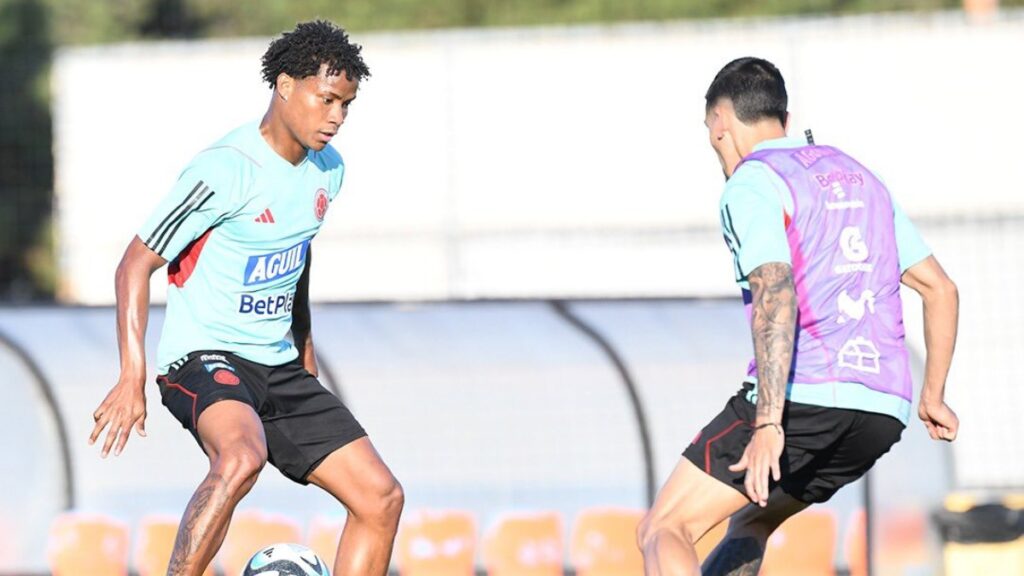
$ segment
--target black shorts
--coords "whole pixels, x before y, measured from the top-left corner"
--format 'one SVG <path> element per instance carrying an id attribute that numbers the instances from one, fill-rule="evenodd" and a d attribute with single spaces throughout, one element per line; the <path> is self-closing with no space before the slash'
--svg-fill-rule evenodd
<path id="1" fill-rule="evenodd" d="M 197 429 L 198 418 L 207 407 L 221 400 L 237 400 L 252 406 L 263 423 L 268 448 L 268 461 L 289 478 L 301 484 L 308 484 L 307 477 L 323 459 L 335 450 L 367 434 L 345 406 L 296 360 L 279 366 L 268 366 L 252 362 L 224 351 L 197 351 L 187 355 L 185 359 L 174 364 L 167 374 L 157 378 L 163 404 L 203 447 Z"/>
<path id="2" fill-rule="evenodd" d="M 826 502 L 843 486 L 856 480 L 869 470 L 877 460 L 899 441 L 904 425 L 894 417 L 856 410 L 823 407 L 786 401 L 783 414 L 785 445 L 780 461 L 782 477 L 778 485 L 787 494 L 806 503 Z M 740 392 L 728 401 L 723 411 L 706 426 L 682 455 L 711 476 L 745 494 L 744 481 L 745 472 L 731 472 L 727 468 L 740 460 L 753 433 L 752 424 L 756 415 L 756 406 L 746 398 L 754 386 L 745 383 Z"/>

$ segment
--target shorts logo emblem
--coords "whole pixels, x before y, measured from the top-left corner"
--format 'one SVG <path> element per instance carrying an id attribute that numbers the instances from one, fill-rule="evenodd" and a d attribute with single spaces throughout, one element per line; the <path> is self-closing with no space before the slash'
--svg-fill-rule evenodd
<path id="1" fill-rule="evenodd" d="M 237 385 L 241 382 L 237 375 L 230 371 L 221 369 L 213 373 L 213 378 L 215 382 L 224 385 Z"/>

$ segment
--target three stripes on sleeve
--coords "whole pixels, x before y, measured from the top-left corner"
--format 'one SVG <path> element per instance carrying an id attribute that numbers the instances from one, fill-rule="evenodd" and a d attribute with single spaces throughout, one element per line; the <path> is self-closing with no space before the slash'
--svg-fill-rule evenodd
<path id="1" fill-rule="evenodd" d="M 172 239 L 189 217 L 200 210 L 216 193 L 200 179 L 186 198 L 170 211 L 154 229 L 144 241 L 145 245 L 158 254 L 163 256 Z"/>

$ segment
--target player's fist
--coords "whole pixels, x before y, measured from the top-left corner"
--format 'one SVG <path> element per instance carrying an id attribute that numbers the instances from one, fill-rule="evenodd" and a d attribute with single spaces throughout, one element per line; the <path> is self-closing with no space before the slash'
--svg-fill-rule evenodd
<path id="1" fill-rule="evenodd" d="M 957 435 L 959 426 L 959 420 L 956 414 L 943 402 L 934 402 L 922 400 L 919 405 L 919 415 L 932 439 L 937 440 L 954 441 Z"/>

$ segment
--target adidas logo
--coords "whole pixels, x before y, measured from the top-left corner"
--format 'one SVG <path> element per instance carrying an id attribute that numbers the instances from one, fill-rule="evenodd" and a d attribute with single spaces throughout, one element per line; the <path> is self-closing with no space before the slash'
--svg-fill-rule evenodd
<path id="1" fill-rule="evenodd" d="M 275 220 L 269 208 L 262 213 L 254 219 L 255 222 L 260 223 L 275 223 Z"/>

